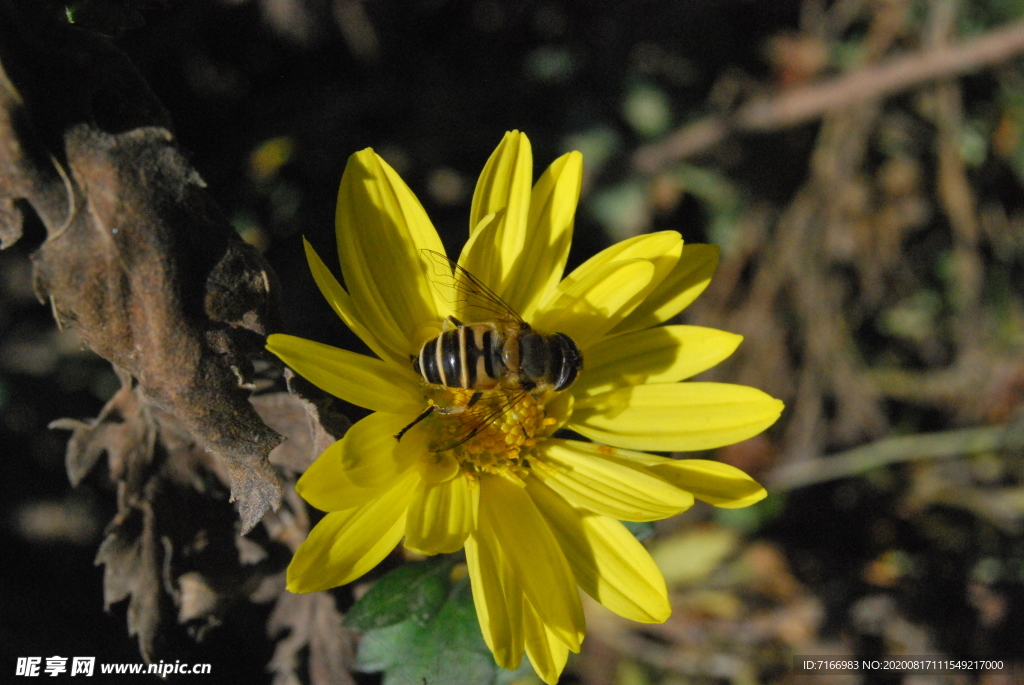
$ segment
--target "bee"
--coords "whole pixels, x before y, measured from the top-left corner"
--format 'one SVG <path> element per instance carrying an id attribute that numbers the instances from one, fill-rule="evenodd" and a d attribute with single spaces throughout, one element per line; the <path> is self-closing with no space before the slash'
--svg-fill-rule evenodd
<path id="1" fill-rule="evenodd" d="M 528 393 L 541 393 L 551 390 L 561 391 L 571 386 L 583 368 L 583 357 L 576 343 L 565 333 L 544 334 L 537 332 L 501 298 L 468 271 L 439 252 L 422 250 L 425 259 L 432 264 L 434 276 L 431 280 L 436 289 L 467 317 L 474 316 L 472 323 L 465 323 L 454 316 L 447 316 L 441 333 L 423 344 L 418 354 L 411 358 L 413 368 L 427 384 L 437 387 L 462 389 L 473 391 L 465 406 L 443 407 L 433 404 L 394 437 L 399 440 L 412 427 L 432 414 L 450 415 L 470 413 L 463 421 L 464 429 L 446 444 L 431 449 L 438 452 L 454 448 L 472 438 L 512 409 Z"/>

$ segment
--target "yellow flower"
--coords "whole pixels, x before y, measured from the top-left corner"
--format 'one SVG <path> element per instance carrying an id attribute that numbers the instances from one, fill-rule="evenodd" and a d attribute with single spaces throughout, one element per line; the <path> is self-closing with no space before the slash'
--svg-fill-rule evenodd
<path id="1" fill-rule="evenodd" d="M 271 335 L 267 347 L 306 379 L 344 400 L 374 410 L 312 463 L 296 487 L 311 505 L 328 512 L 296 553 L 288 569 L 288 589 L 294 592 L 313 592 L 351 582 L 373 568 L 404 538 L 405 547 L 431 555 L 465 548 L 475 605 L 486 643 L 502 668 L 516 669 L 525 651 L 544 682 L 556 683 L 570 651 L 578 651 L 586 626 L 577 586 L 616 613 L 640 622 L 662 622 L 671 614 L 664 580 L 651 557 L 619 521 L 650 521 L 679 514 L 699 499 L 721 507 L 744 507 L 765 497 L 765 490 L 742 471 L 715 461 L 670 459 L 631 450 L 680 451 L 710 449 L 752 437 L 776 421 L 783 404 L 754 388 L 716 383 L 680 382 L 730 356 L 741 336 L 695 326 L 663 325 L 703 292 L 718 262 L 715 246 L 684 245 L 679 233 L 670 231 L 634 237 L 600 252 L 563 279 L 581 182 L 582 156 L 576 151 L 561 156 L 532 185 L 532 155 L 528 137 L 514 130 L 506 135 L 483 169 L 472 202 L 469 238 L 457 262 L 493 290 L 541 334 L 566 333 L 581 350 L 585 369 L 567 390 L 525 393 L 501 418 L 455 448 L 431 452 L 462 429 L 466 414 L 436 412 L 396 439 L 429 405 L 465 407 L 471 393 L 425 384 L 410 359 L 441 330 L 446 317 L 463 312 L 430 281 L 434 272 L 423 250 L 445 251 L 422 206 L 397 173 L 369 148 L 348 160 L 339 191 L 336 222 L 344 289 L 307 243 L 306 252 L 316 283 L 339 316 L 377 354 L 374 358 L 287 335 Z M 587 437 L 594 443 L 551 437 L 562 426 Z"/>

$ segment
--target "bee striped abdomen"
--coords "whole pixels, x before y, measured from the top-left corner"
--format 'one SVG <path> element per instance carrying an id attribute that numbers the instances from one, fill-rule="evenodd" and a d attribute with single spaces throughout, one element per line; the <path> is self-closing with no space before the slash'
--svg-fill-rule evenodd
<path id="1" fill-rule="evenodd" d="M 504 367 L 501 357 L 501 340 L 495 333 L 491 324 L 475 324 L 467 326 L 460 326 L 442 333 L 424 344 L 413 366 L 427 383 L 449 387 L 469 389 L 486 389 L 494 387 Z"/>

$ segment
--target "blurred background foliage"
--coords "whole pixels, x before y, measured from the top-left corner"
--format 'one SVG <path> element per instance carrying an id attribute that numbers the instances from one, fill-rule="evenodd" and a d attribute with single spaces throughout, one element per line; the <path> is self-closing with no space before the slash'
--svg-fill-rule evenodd
<path id="1" fill-rule="evenodd" d="M 416 191 L 452 253 L 461 243 L 476 175 L 505 130 L 519 128 L 533 141 L 537 172 L 566 149 L 584 152 L 585 178 L 570 267 L 612 242 L 646 231 L 678 229 L 687 242 L 720 244 L 723 258 L 712 287 L 684 314 L 684 321 L 744 334 L 740 352 L 705 378 L 751 384 L 787 401 L 783 419 L 765 435 L 708 455 L 742 467 L 769 485 L 769 499 L 744 511 L 701 507 L 659 524 L 648 542 L 671 587 L 674 613 L 665 625 L 640 627 L 588 605 L 589 632 L 582 654 L 571 661 L 563 682 L 595 685 L 796 682 L 789 668 L 793 654 L 939 654 L 1024 661 L 1024 186 L 1024 75 L 1020 58 L 1000 59 L 954 79 L 909 81 L 890 95 L 822 108 L 804 122 L 729 127 L 749 102 L 855 74 L 901 54 L 934 55 L 1022 20 L 1021 0 L 651 0 L 643 2 L 466 0 L 82 0 L 53 6 L 67 21 L 109 35 L 130 56 L 174 117 L 176 135 L 245 240 L 261 248 L 282 279 L 288 332 L 360 350 L 317 292 L 302 256 L 301 235 L 331 255 L 335 191 L 348 154 L 372 145 Z M 59 331 L 33 294 L 28 253 L 43 237 L 41 227 L 0 256 L 0 431 L 5 467 L 0 492 L 6 567 L 0 578 L 0 648 L 13 656 L 96 655 L 100 661 L 137 661 L 134 643 L 124 634 L 124 606 L 102 613 L 102 571 L 91 564 L 103 527 L 114 510 L 112 494 L 87 483 L 71 490 L 63 473 L 64 434 L 45 429 L 55 418 L 93 416 L 119 385 L 108 364 L 81 349 L 73 333 Z M 267 682 L 274 638 L 263 633 L 269 606 L 239 605 L 200 644 L 182 641 L 180 660 L 208 662 L 237 682 Z M 692 136 L 682 152 L 670 142 L 682 131 Z M 936 675 L 926 682 L 971 682 Z"/>

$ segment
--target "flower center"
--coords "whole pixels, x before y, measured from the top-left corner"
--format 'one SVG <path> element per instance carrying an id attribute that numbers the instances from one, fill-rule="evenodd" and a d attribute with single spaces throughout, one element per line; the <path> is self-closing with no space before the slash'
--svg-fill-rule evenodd
<path id="1" fill-rule="evenodd" d="M 433 398 L 439 405 L 447 407 L 466 407 L 463 412 L 447 414 L 435 413 L 432 417 L 432 448 L 459 440 L 461 436 L 476 431 L 472 437 L 446 450 L 459 462 L 462 471 L 468 475 L 492 474 L 502 476 L 520 484 L 529 474 L 529 451 L 544 434 L 546 428 L 556 423 L 556 418 L 546 416 L 545 409 L 546 392 L 539 397 L 530 392 L 522 393 L 518 399 L 504 391 L 487 391 L 472 407 L 467 407 L 473 394 L 471 390 L 444 387 L 436 392 L 442 396 Z"/>

